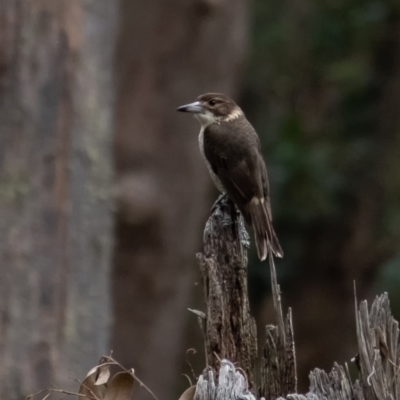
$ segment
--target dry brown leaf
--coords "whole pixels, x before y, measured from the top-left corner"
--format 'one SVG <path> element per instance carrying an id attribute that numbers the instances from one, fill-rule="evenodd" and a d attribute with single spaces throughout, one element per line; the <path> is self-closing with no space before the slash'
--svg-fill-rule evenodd
<path id="1" fill-rule="evenodd" d="M 133 376 L 127 372 L 120 372 L 115 374 L 109 382 L 105 391 L 104 400 L 130 400 L 132 395 L 134 380 Z"/>
<path id="2" fill-rule="evenodd" d="M 95 375 L 95 385 L 97 386 L 106 384 L 108 382 L 110 375 L 110 370 L 109 365 L 102 365 L 104 366 L 99 366 L 99 367 Z"/>
<path id="3" fill-rule="evenodd" d="M 194 398 L 195 393 L 196 389 L 196 386 L 194 385 L 185 390 L 181 396 L 180 396 L 179 400 L 193 400 Z"/>
<path id="4" fill-rule="evenodd" d="M 104 385 L 96 385 L 96 376 L 95 372 L 97 371 L 98 366 L 90 370 L 88 374 L 82 383 L 79 389 L 79 393 L 86 397 L 80 397 L 80 400 L 93 400 L 93 398 L 98 400 L 102 400 L 104 397 L 105 388 Z"/>

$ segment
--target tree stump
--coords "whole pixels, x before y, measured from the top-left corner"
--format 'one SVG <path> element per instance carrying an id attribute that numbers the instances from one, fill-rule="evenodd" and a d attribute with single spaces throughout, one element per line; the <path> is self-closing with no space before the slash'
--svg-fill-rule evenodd
<path id="1" fill-rule="evenodd" d="M 291 310 L 288 311 L 286 319 L 283 318 L 280 293 L 273 258 L 269 257 L 272 291 L 276 326 L 270 324 L 266 328 L 266 336 L 261 363 L 260 382 L 259 390 L 255 378 L 255 362 L 257 355 L 256 324 L 250 314 L 247 287 L 247 251 L 249 240 L 242 218 L 232 202 L 225 196 L 221 196 L 214 206 L 204 232 L 204 254 L 198 254 L 204 289 L 206 313 L 196 312 L 200 317 L 204 330 L 207 359 L 207 366 L 197 383 L 194 400 L 231 400 L 238 399 L 255 400 L 257 396 L 268 400 L 400 400 L 400 355 L 398 322 L 392 317 L 387 293 L 375 298 L 369 314 L 367 302 L 363 300 L 358 309 L 356 304 L 356 322 L 359 354 L 355 358 L 360 373 L 359 379 L 352 383 L 347 365 L 343 367 L 335 363 L 330 374 L 315 368 L 310 374 L 310 391 L 306 394 L 297 394 L 296 362 Z"/>
<path id="2" fill-rule="evenodd" d="M 222 196 L 213 207 L 213 212 L 206 225 L 204 233 L 204 254 L 198 254 L 206 304 L 205 329 L 205 338 L 207 359 L 208 365 L 219 371 L 220 359 L 228 359 L 237 363 L 244 371 L 247 376 L 250 388 L 254 388 L 254 377 L 255 361 L 257 354 L 257 342 L 255 321 L 250 314 L 247 287 L 247 249 L 249 245 L 249 238 L 244 225 L 243 219 L 233 203 L 226 196 Z"/>

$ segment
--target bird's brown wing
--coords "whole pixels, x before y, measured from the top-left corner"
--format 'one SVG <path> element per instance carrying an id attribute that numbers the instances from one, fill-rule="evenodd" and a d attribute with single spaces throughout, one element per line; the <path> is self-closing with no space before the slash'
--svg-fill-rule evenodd
<path id="1" fill-rule="evenodd" d="M 254 130 L 246 120 L 240 127 L 228 124 L 214 125 L 207 128 L 204 133 L 204 153 L 214 172 L 219 178 L 226 191 L 239 209 L 248 224 L 253 225 L 257 250 L 260 259 L 264 260 L 270 250 L 277 256 L 282 257 L 283 253 L 272 225 L 272 217 L 269 196 L 269 186 L 266 166 L 261 155 L 260 142 Z"/>
<path id="2" fill-rule="evenodd" d="M 238 134 L 233 134 L 231 129 L 239 129 L 236 127 L 231 127 L 227 124 L 213 125 L 207 128 L 204 133 L 204 153 L 214 172 L 218 176 L 227 192 L 244 216 L 247 222 L 251 223 L 247 207 L 253 197 L 259 197 L 263 196 L 263 187 L 259 150 L 258 138 L 251 125 L 245 126 L 248 130 Z"/>

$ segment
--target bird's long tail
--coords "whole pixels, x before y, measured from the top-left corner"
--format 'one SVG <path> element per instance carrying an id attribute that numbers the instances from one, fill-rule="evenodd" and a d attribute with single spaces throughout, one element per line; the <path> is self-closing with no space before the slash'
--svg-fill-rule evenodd
<path id="1" fill-rule="evenodd" d="M 273 227 L 270 206 L 266 198 L 258 198 L 254 197 L 250 203 L 249 207 L 249 211 L 253 228 L 254 230 L 257 253 L 261 261 L 265 260 L 270 250 L 277 257 L 283 257 L 283 252 L 276 234 Z"/>

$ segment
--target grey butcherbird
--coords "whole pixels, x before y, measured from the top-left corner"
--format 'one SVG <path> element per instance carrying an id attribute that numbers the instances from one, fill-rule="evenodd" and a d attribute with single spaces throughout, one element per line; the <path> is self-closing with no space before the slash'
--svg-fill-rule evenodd
<path id="1" fill-rule="evenodd" d="M 283 252 L 273 228 L 269 192 L 269 185 L 266 167 L 261 152 L 260 141 L 253 127 L 248 121 L 239 106 L 227 96 L 219 93 L 208 93 L 198 97 L 196 102 L 179 107 L 178 111 L 193 113 L 201 125 L 199 140 L 200 149 L 212 178 L 217 188 L 222 192 L 226 192 L 240 210 L 246 222 L 253 226 L 258 256 L 261 260 L 265 260 L 270 250 L 276 257 L 283 257 Z"/>

